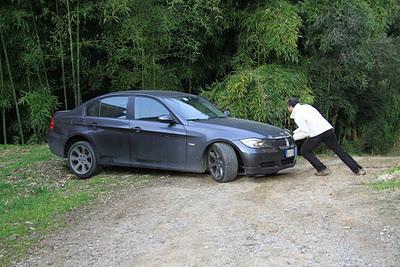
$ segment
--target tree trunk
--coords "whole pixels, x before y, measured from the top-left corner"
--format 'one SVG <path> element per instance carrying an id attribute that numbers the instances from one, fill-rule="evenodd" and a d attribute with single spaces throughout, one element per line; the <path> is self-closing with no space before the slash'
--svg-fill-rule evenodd
<path id="1" fill-rule="evenodd" d="M 68 28 L 69 37 L 70 47 L 70 54 L 71 64 L 72 78 L 74 96 L 75 108 L 78 104 L 78 97 L 76 88 L 75 69 L 73 46 L 72 31 L 72 18 L 69 5 L 69 0 L 66 1 L 67 6 L 67 10 Z"/>
<path id="2" fill-rule="evenodd" d="M 17 117 L 19 132 L 21 140 L 22 145 L 23 144 L 25 143 L 22 125 L 19 108 L 18 106 L 16 93 L 13 81 L 13 79 L 9 62 L 6 48 L 2 31 L 0 31 L 0 35 L 1 41 L 3 48 L 4 53 L 9 77 L 12 90 L 12 93 Z"/>

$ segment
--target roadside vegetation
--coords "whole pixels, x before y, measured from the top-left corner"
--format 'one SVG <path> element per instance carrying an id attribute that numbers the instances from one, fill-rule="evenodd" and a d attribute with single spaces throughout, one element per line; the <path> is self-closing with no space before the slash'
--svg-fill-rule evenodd
<path id="1" fill-rule="evenodd" d="M 11 266 L 13 260 L 22 258 L 33 245 L 51 231 L 58 229 L 67 223 L 66 214 L 88 204 L 108 198 L 113 191 L 149 181 L 150 176 L 128 172 L 124 173 L 124 170 L 107 170 L 99 175 L 86 180 L 79 180 L 70 173 L 61 159 L 57 158 L 50 153 L 47 145 L 16 146 L 0 146 L 0 266 Z"/>
<path id="2" fill-rule="evenodd" d="M 135 89 L 151 89 L 174 90 L 206 95 L 221 108 L 230 108 L 233 116 L 268 123 L 287 128 L 294 128 L 286 109 L 286 101 L 289 96 L 298 96 L 302 102 L 313 103 L 332 123 L 342 144 L 350 144 L 363 153 L 381 154 L 400 146 L 400 2 L 395 0 L 317 0 L 251 0 L 224 1 L 220 0 L 111 0 L 105 1 L 83 0 L 6 0 L 0 2 L 0 83 L 1 143 L 34 144 L 44 141 L 49 121 L 56 110 L 72 109 L 84 101 L 108 92 Z"/>
<path id="3" fill-rule="evenodd" d="M 388 169 L 385 173 L 379 176 L 377 181 L 371 183 L 372 188 L 379 190 L 394 189 L 400 189 L 400 165 Z"/>

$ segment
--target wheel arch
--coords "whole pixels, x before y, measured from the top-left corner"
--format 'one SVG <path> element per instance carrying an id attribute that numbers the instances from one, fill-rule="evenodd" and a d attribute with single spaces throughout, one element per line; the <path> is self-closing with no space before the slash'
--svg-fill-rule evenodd
<path id="1" fill-rule="evenodd" d="M 67 158 L 68 156 L 68 151 L 72 144 L 73 144 L 80 141 L 85 141 L 90 143 L 95 151 L 96 153 L 96 147 L 93 141 L 90 137 L 83 135 L 73 135 L 67 140 L 64 146 L 64 158 Z"/>
<path id="2" fill-rule="evenodd" d="M 208 170 L 208 164 L 207 157 L 207 153 L 211 146 L 216 143 L 224 143 L 230 145 L 234 150 L 236 154 L 238 162 L 239 168 L 239 173 L 243 171 L 243 165 L 244 165 L 243 161 L 243 157 L 238 147 L 233 143 L 228 140 L 224 139 L 217 139 L 209 142 L 204 149 L 202 153 L 202 157 L 203 163 L 205 170 Z"/>

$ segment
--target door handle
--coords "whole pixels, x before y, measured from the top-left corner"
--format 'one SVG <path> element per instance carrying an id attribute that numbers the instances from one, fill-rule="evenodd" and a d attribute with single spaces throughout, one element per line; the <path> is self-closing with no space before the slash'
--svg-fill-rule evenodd
<path id="1" fill-rule="evenodd" d="M 139 133 L 142 129 L 139 127 L 135 127 L 131 128 L 134 132 Z"/>
<path id="2" fill-rule="evenodd" d="M 94 128 L 97 127 L 97 123 L 95 122 L 93 122 L 89 125 Z"/>

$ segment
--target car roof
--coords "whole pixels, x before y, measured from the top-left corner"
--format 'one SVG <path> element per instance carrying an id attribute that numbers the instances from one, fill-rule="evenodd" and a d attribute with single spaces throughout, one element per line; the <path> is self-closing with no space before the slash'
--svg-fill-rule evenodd
<path id="1" fill-rule="evenodd" d="M 195 96 L 190 94 L 182 92 L 174 91 L 153 90 L 152 90 L 130 90 L 126 91 L 121 91 L 110 93 L 102 96 L 122 95 L 128 95 L 126 94 L 133 95 L 144 95 L 158 97 L 166 98 L 173 97 L 192 96 Z"/>

